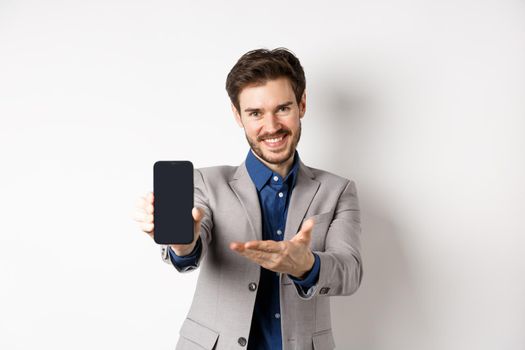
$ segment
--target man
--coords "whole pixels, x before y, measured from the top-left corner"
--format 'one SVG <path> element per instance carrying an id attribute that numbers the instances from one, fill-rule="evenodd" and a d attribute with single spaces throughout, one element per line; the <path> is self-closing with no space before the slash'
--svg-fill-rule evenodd
<path id="1" fill-rule="evenodd" d="M 198 169 L 194 171 L 194 210 L 195 237 L 193 243 L 186 245 L 161 246 L 163 260 L 182 272 L 201 268 L 193 301 L 188 315 L 181 329 L 177 349 L 299 349 L 331 349 L 335 347 L 331 329 L 329 296 L 353 294 L 358 288 L 362 278 L 362 262 L 360 254 L 360 216 L 356 190 L 354 182 L 327 172 L 304 166 L 296 150 L 301 134 L 301 121 L 306 111 L 305 77 L 299 61 L 290 51 L 280 48 L 271 51 L 262 49 L 250 51 L 242 56 L 229 73 L 226 84 L 235 120 L 244 131 L 250 147 L 246 160 L 239 166 L 221 166 Z M 150 191 L 142 200 L 137 218 L 143 231 L 153 236 L 153 195 Z"/>

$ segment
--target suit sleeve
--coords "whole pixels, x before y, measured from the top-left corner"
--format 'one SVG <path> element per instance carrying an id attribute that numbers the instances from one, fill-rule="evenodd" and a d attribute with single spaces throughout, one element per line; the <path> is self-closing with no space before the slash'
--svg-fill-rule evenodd
<path id="1" fill-rule="evenodd" d="M 175 253 L 171 247 L 168 247 L 169 255 L 172 263 L 176 269 L 180 272 L 184 272 L 192 269 L 192 267 L 196 267 L 197 262 L 202 252 L 202 246 L 200 237 L 196 240 L 196 244 L 192 252 L 185 256 L 179 256 Z"/>
<path id="2" fill-rule="evenodd" d="M 325 247 L 325 251 L 314 251 L 319 256 L 320 264 L 319 276 L 317 283 L 306 293 L 298 286 L 295 286 L 299 297 L 306 300 L 318 296 L 334 296 L 351 295 L 357 290 L 361 283 L 363 273 L 362 260 L 360 252 L 360 243 L 361 227 L 360 212 L 355 182 L 349 181 L 339 198 L 335 210 L 333 219 L 326 234 Z"/>
<path id="3" fill-rule="evenodd" d="M 311 270 L 309 271 L 304 279 L 299 279 L 291 275 L 288 276 L 296 286 L 296 288 L 300 287 L 300 293 L 303 297 L 307 297 L 315 291 L 314 287 L 316 286 L 319 277 L 320 265 L 320 259 L 318 255 L 313 251 L 314 259 L 314 264 Z"/>
<path id="4" fill-rule="evenodd" d="M 186 272 L 191 271 L 197 268 L 205 255 L 212 238 L 213 221 L 211 208 L 209 204 L 208 195 L 208 191 L 201 172 L 195 168 L 194 173 L 194 206 L 203 210 L 204 214 L 200 227 L 199 244 L 196 248 L 193 253 L 198 253 L 193 255 L 192 259 L 185 262 L 183 267 L 178 264 L 176 259 L 172 259 L 169 246 L 165 245 L 161 245 L 161 255 L 163 261 L 174 266 L 179 272 Z"/>

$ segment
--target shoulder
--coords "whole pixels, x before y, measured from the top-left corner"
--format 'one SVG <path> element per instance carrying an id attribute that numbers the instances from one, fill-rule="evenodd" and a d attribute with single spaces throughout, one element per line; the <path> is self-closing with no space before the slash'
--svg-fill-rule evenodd
<path id="1" fill-rule="evenodd" d="M 314 179 L 320 183 L 319 194 L 322 198 L 331 198 L 338 197 L 337 201 L 344 201 L 350 206 L 348 207 L 358 210 L 359 209 L 357 190 L 355 182 L 353 179 L 344 177 L 325 170 L 309 167 L 307 167 L 308 169 L 314 177 Z"/>
<path id="2" fill-rule="evenodd" d="M 328 171 L 304 165 L 311 172 L 315 179 L 323 184 L 327 184 L 331 186 L 343 187 L 343 188 L 355 182 L 352 179 L 344 177 Z"/>
<path id="3" fill-rule="evenodd" d="M 239 167 L 237 166 L 223 165 L 215 166 L 198 168 L 194 169 L 197 176 L 201 176 L 203 180 L 218 180 L 222 179 L 227 180 L 231 178 L 235 173 Z"/>

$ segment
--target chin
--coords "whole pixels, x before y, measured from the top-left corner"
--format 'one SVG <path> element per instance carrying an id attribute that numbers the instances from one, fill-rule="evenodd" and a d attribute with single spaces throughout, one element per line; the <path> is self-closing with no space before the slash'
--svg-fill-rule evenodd
<path id="1" fill-rule="evenodd" d="M 264 150 L 261 158 L 272 164 L 280 164 L 284 163 L 290 159 L 293 155 L 294 154 L 294 150 L 286 149 L 283 150 L 278 152 L 265 151 Z"/>

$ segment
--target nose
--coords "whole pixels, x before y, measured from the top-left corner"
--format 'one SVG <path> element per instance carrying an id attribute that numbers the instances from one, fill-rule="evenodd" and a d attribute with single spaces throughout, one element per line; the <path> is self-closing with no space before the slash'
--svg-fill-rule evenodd
<path id="1" fill-rule="evenodd" d="M 264 116 L 264 132 L 270 134 L 274 133 L 280 129 L 280 123 L 277 117 L 274 113 L 268 113 L 268 114 Z"/>

